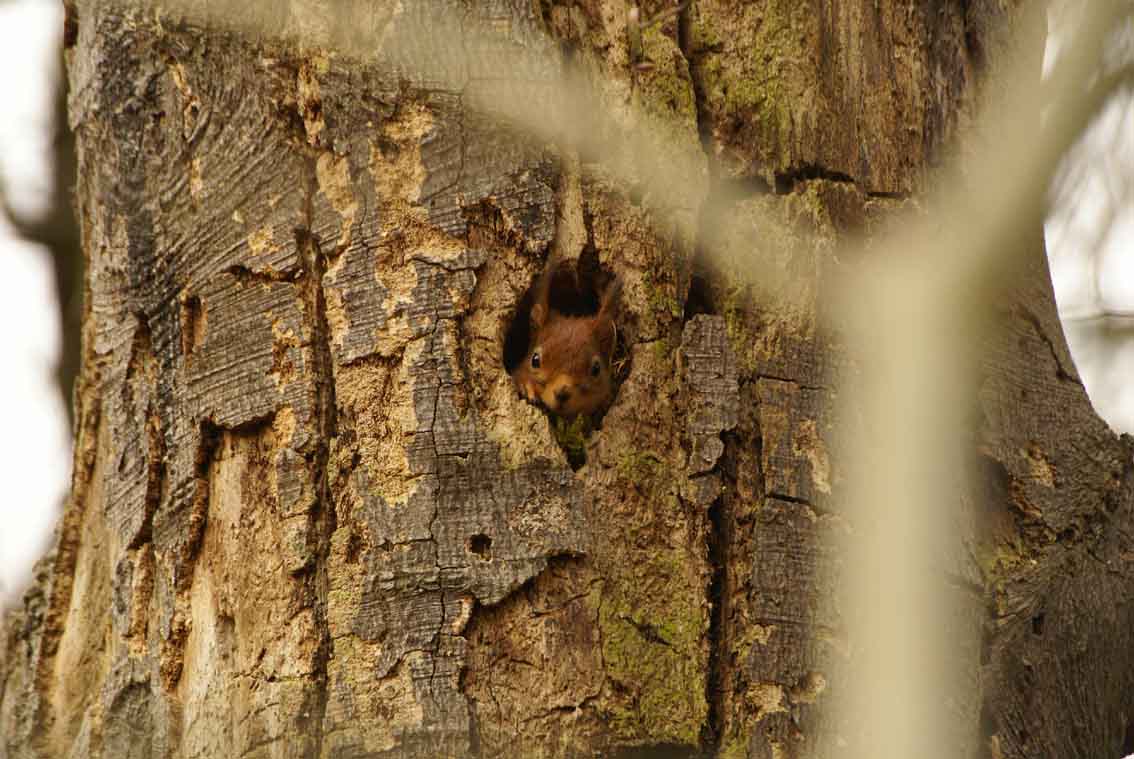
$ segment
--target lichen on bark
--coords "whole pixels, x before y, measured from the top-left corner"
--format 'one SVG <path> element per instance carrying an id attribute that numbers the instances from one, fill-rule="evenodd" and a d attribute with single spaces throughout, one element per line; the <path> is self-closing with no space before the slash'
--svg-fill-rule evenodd
<path id="1" fill-rule="evenodd" d="M 848 528 L 833 406 L 840 371 L 856 368 L 824 312 L 846 237 L 870 232 L 920 184 L 970 106 L 980 36 L 1000 11 L 982 2 L 935 12 L 891 4 L 697 2 L 644 34 L 650 68 L 630 66 L 624 1 L 350 4 L 275 3 L 209 18 L 192 2 L 158 11 L 89 0 L 70 8 L 79 31 L 68 54 L 80 161 L 79 200 L 89 267 L 74 486 L 53 547 L 19 609 L 0 625 L 0 754 L 34 755 L 577 756 L 650 749 L 749 757 L 823 754 L 840 730 L 823 721 L 849 651 L 834 593 L 840 559 L 830 534 Z M 1091 644 L 1118 662 L 1129 640 L 1075 624 L 1128 592 L 1124 538 L 1105 527 L 1130 517 L 1130 452 L 1095 420 L 1059 339 L 1043 268 L 1038 267 L 994 346 L 978 402 L 979 468 L 989 469 L 990 530 L 958 573 L 964 589 L 987 583 L 996 631 L 985 640 L 986 703 L 956 707 L 974 731 L 982 718 L 1003 755 L 1024 755 L 1030 745 L 1108 748 L 1117 729 L 1101 705 L 1066 735 L 1056 734 L 1060 697 L 1035 710 L 1012 689 L 1022 668 L 1053 693 L 1064 664 L 1043 641 Z M 623 280 L 621 387 L 600 425 L 571 439 L 586 461 L 574 471 L 555 440 L 553 420 L 519 400 L 503 365 L 503 340 L 526 291 L 552 259 L 581 260 Z M 556 119 L 567 72 L 587 82 L 596 129 L 573 142 L 508 121 L 508 102 L 517 92 Z M 1101 690 L 1123 709 L 1134 687 L 1095 670 Z M 764 260 L 768 277 L 753 283 L 718 261 Z M 1056 400 L 1033 411 L 1011 397 L 1048 390 Z M 682 187 L 657 187 L 658 169 L 678 166 Z M 971 635 L 981 620 L 962 619 L 958 636 Z M 1072 408 L 1075 436 L 1060 438 Z"/>

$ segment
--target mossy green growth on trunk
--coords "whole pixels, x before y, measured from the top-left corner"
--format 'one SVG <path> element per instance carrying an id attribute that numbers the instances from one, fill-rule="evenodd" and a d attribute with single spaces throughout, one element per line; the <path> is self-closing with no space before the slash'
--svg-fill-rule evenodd
<path id="1" fill-rule="evenodd" d="M 627 740 L 647 739 L 651 742 L 696 746 L 709 711 L 705 691 L 706 661 L 703 643 L 704 611 L 696 597 L 673 595 L 658 599 L 647 608 L 632 608 L 622 599 L 604 596 L 599 616 L 603 645 L 603 659 L 608 677 L 617 691 L 626 693 L 629 697 L 618 701 L 611 709 L 610 724 L 616 735 Z M 642 570 L 643 576 L 658 579 L 683 570 L 683 559 L 674 552 L 660 554 Z"/>
<path id="2" fill-rule="evenodd" d="M 556 441 L 566 454 L 569 465 L 577 471 L 586 461 L 586 440 L 593 427 L 591 417 L 586 415 L 579 415 L 571 419 L 556 416 L 554 419 L 553 432 Z"/>

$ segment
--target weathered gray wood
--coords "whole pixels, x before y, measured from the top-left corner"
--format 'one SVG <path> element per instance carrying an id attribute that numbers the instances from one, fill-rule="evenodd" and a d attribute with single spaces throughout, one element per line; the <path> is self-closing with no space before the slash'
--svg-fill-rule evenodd
<path id="1" fill-rule="evenodd" d="M 608 756 L 631 751 L 764 757 L 836 754 L 829 707 L 850 649 L 834 597 L 841 560 L 832 535 L 848 528 L 833 415 L 838 382 L 858 367 L 824 315 L 839 242 L 884 220 L 948 149 L 978 95 L 977 76 L 998 48 L 999 5 L 912 10 L 898 4 L 699 3 L 642 35 L 651 68 L 631 69 L 623 3 L 458 2 L 262 4 L 206 17 L 86 0 L 69 11 L 79 31 L 68 54 L 88 278 L 73 490 L 55 542 L 20 606 L 0 626 L 0 756 Z M 988 344 L 972 409 L 971 457 L 981 485 L 957 500 L 988 523 L 949 564 L 954 591 L 980 604 L 949 633 L 984 658 L 962 668 L 982 700 L 950 704 L 961 734 L 979 730 L 990 756 L 1117 756 L 1133 709 L 1130 661 L 1131 449 L 1094 416 L 1061 339 L 1039 240 L 1030 240 L 1032 259 Z M 585 445 L 586 465 L 572 471 L 543 414 L 519 400 L 502 364 L 503 339 L 519 302 L 552 254 L 622 277 L 618 396 Z M 506 91 L 554 104 L 563 70 L 590 80 L 604 110 L 582 145 L 547 144 L 482 106 Z M 595 146 L 643 126 L 663 129 L 681 152 L 636 155 L 631 163 L 644 181 L 665 160 L 692 167 L 682 194 L 630 185 L 593 162 Z M 737 256 L 760 253 L 781 276 L 746 284 L 700 255 L 718 249 Z M 498 70 L 516 49 L 531 53 L 517 70 Z"/>
<path id="2" fill-rule="evenodd" d="M 837 3 L 818 0 L 802 3 L 779 1 L 751 4 L 706 0 L 696 3 L 693 70 L 700 96 L 698 102 L 714 157 L 727 177 L 756 177 L 785 190 L 814 177 L 853 182 L 868 192 L 907 193 L 920 188 L 922 171 L 940 159 L 941 150 L 957 132 L 965 98 L 972 96 L 983 61 L 982 38 L 998 19 L 980 18 L 989 2 L 962 6 L 916 7 L 865 2 Z"/>
<path id="3" fill-rule="evenodd" d="M 1035 261 L 1021 275 L 1023 285 L 1005 299 L 999 329 L 989 342 L 976 420 L 979 437 L 978 463 L 986 477 L 982 568 L 990 585 L 990 627 L 985 643 L 986 718 L 990 724 L 990 751 L 1003 757 L 1124 755 L 1134 750 L 1129 715 L 1134 712 L 1134 668 L 1131 663 L 1132 521 L 1134 517 L 1134 440 L 1116 436 L 1093 411 L 1061 334 L 1045 266 Z"/>

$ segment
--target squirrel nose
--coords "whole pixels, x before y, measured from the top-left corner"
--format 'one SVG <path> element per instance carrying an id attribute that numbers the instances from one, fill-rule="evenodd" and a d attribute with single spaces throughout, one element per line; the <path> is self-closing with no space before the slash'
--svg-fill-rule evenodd
<path id="1" fill-rule="evenodd" d="M 559 407 L 563 405 L 570 399 L 571 391 L 565 388 L 561 388 L 556 391 L 555 396 L 556 402 Z"/>

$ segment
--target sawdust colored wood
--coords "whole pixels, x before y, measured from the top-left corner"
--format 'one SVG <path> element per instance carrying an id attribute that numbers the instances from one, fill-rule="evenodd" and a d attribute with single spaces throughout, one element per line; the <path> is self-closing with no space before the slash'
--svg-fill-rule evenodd
<path id="1" fill-rule="evenodd" d="M 630 67 L 622 1 L 348 4 L 267 3 L 212 20 L 88 0 L 69 6 L 69 113 L 79 152 L 77 196 L 87 268 L 72 496 L 34 584 L 0 626 L 0 757 L 825 756 L 851 735 L 828 717 L 848 647 L 833 594 L 841 565 L 831 534 L 847 527 L 834 412 L 840 377 L 857 362 L 825 319 L 839 241 L 878 228 L 956 147 L 1011 15 L 992 2 L 920 9 L 890 2 L 698 2 L 642 35 L 649 67 Z M 1028 241 L 1032 265 L 1002 302 L 966 418 L 972 419 L 968 459 L 980 485 L 964 501 L 984 522 L 957 563 L 958 586 L 977 612 L 957 621 L 958 637 L 974 641 L 970 699 L 952 704 L 958 723 L 988 757 L 1119 756 L 1126 746 L 1132 702 L 1131 447 L 1094 416 L 1061 337 L 1039 238 Z M 583 447 L 586 464 L 573 471 L 546 415 L 519 400 L 504 367 L 504 340 L 522 298 L 552 255 L 576 259 L 624 281 L 618 395 Z M 563 70 L 590 82 L 608 120 L 581 145 L 545 143 L 475 107 L 511 86 L 553 103 Z M 605 138 L 660 130 L 680 147 L 647 160 L 691 166 L 681 207 L 593 161 Z M 715 249 L 766 256 L 785 277 L 748 285 L 706 261 Z M 382 40 L 412 39 L 424 29 L 450 41 L 421 69 L 382 59 Z M 492 51 L 522 50 L 534 56 L 518 81 L 491 69 Z"/>

